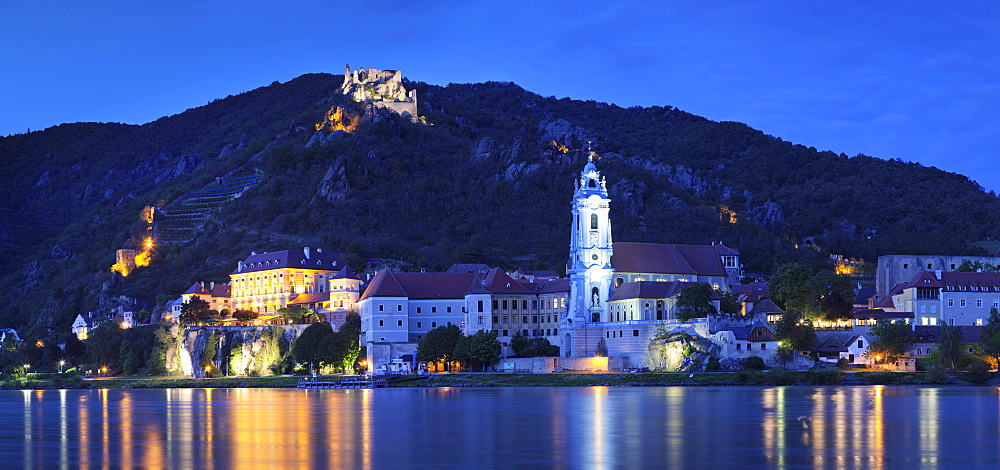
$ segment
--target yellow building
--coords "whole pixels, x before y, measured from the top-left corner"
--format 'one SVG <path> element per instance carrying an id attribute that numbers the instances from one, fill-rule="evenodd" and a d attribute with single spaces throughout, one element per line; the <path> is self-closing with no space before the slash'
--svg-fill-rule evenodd
<path id="1" fill-rule="evenodd" d="M 279 309 L 289 306 L 296 305 L 317 310 L 324 310 L 329 307 L 331 280 L 348 265 L 334 253 L 325 253 L 320 249 L 311 250 L 306 247 L 300 250 L 289 250 L 266 253 L 254 253 L 244 260 L 238 263 L 237 269 L 230 273 L 231 283 L 231 305 L 233 310 L 242 309 L 252 310 L 260 314 L 275 314 Z"/>

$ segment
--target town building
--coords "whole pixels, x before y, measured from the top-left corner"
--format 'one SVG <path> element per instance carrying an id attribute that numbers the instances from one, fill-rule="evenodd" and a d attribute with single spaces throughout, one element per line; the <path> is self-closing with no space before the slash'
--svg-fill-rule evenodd
<path id="1" fill-rule="evenodd" d="M 966 261 L 994 266 L 1000 265 L 1000 257 L 994 256 L 979 257 L 971 256 L 916 255 L 915 255 L 884 255 L 879 257 L 876 269 L 876 301 L 888 296 L 893 286 L 910 281 L 914 276 L 923 271 L 939 271 L 946 272 L 955 271 Z"/>
<path id="2" fill-rule="evenodd" d="M 888 297 L 892 303 L 883 300 L 875 304 L 887 311 L 902 312 L 913 312 L 915 325 L 926 326 L 933 326 L 945 324 L 956 326 L 981 326 L 986 323 L 992 308 L 1000 308 L 1000 273 L 963 272 L 953 271 L 919 271 L 908 282 L 893 287 Z"/>
<path id="3" fill-rule="evenodd" d="M 331 299 L 330 282 L 348 266 L 337 254 L 306 247 L 301 250 L 287 250 L 275 252 L 258 253 L 254 252 L 244 260 L 239 262 L 236 269 L 230 273 L 231 283 L 231 295 L 230 308 L 234 311 L 238 309 L 252 310 L 262 315 L 275 314 L 278 310 L 290 306 L 299 306 L 316 310 L 326 310 Z M 347 292 L 337 292 L 345 296 Z M 339 298 L 343 300 L 349 297 Z"/>

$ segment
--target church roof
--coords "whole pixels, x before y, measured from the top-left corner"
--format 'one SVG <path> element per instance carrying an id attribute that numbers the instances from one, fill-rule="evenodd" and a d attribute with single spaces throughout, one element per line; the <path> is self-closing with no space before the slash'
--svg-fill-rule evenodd
<path id="1" fill-rule="evenodd" d="M 673 281 L 668 282 L 648 281 L 625 282 L 620 286 L 609 296 L 608 301 L 612 301 L 634 299 L 643 299 L 647 298 L 651 299 L 670 298 L 679 294 L 683 288 L 695 284 L 691 282 Z M 714 293 L 713 298 L 718 298 Z"/>
<path id="2" fill-rule="evenodd" d="M 533 281 L 527 280 L 519 280 L 518 282 L 525 288 L 535 294 L 542 294 L 566 292 L 567 294 L 570 290 L 570 279 L 555 279 L 537 280 L 537 279 Z"/>
<path id="3" fill-rule="evenodd" d="M 252 254 L 240 263 L 231 274 L 237 274 L 285 268 L 306 269 L 332 271 L 340 271 L 346 264 L 338 255 L 328 252 L 323 252 L 318 249 L 305 249 L 287 250 L 273 252 Z"/>
<path id="4" fill-rule="evenodd" d="M 723 277 L 728 275 L 722 263 L 715 246 L 707 245 L 656 244 L 650 243 L 615 242 L 613 246 L 612 264 L 616 272 L 641 273 L 680 274 L 691 274 L 701 276 L 718 276 Z"/>
<path id="5" fill-rule="evenodd" d="M 453 265 L 445 272 L 450 273 L 484 273 L 490 270 L 489 266 L 485 264 L 465 263 L 466 264 L 458 263 Z"/>
<path id="6" fill-rule="evenodd" d="M 487 273 L 485 277 L 485 287 L 491 292 L 497 294 L 529 294 L 532 292 L 527 289 L 508 275 L 501 269 L 497 268 L 492 268 Z"/>

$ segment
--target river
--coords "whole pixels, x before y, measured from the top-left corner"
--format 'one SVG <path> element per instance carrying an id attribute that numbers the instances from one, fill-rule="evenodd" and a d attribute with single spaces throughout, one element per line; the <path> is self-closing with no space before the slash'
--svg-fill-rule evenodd
<path id="1" fill-rule="evenodd" d="M 819 387 L 477 388 L 342 390 L 249 389 L 78 390 L 0 391 L 0 467 L 57 467 L 286 468 L 290 467 L 379 468 L 665 467 L 888 468 L 994 467 L 1000 464 L 1000 394 L 997 387 L 831 386 Z"/>

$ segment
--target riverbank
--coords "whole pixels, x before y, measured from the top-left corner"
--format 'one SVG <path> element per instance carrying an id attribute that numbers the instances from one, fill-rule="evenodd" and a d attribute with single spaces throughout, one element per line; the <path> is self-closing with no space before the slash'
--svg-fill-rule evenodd
<path id="1" fill-rule="evenodd" d="M 789 371 L 785 370 L 687 373 L 566 373 L 542 374 L 476 373 L 451 373 L 422 376 L 413 375 L 400 377 L 390 382 L 389 387 L 396 388 L 425 387 L 435 388 L 452 387 L 575 387 L 598 386 L 631 387 L 680 386 L 778 386 L 801 385 L 927 385 L 970 384 L 965 375 L 940 372 L 847 372 L 831 369 L 812 371 Z M 84 379 L 69 374 L 31 374 L 0 381 L 0 389 L 99 389 L 194 388 L 295 388 L 303 376 L 198 378 L 153 377 Z M 992 373 L 985 384 L 1000 384 Z M 321 378 L 335 381 L 340 379 L 338 375 Z"/>

